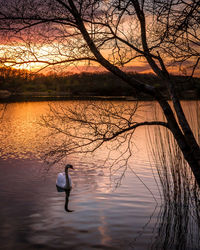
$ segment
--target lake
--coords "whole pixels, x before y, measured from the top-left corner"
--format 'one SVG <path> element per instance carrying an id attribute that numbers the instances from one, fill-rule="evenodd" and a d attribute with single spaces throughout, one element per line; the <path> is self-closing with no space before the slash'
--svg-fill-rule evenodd
<path id="1" fill-rule="evenodd" d="M 1 123 L 0 138 L 0 186 L 0 231 L 1 237 L 0 241 L 1 249 L 90 249 L 200 249 L 199 235 L 200 221 L 198 221 L 198 208 L 191 201 L 196 200 L 184 190 L 184 201 L 180 198 L 180 208 L 173 200 L 169 202 L 164 200 L 157 170 L 163 164 L 159 161 L 155 162 L 152 152 L 161 148 L 154 140 L 149 139 L 149 135 L 153 136 L 155 132 L 154 128 L 139 127 L 131 138 L 132 142 L 130 159 L 126 162 L 126 154 L 120 159 L 123 161 L 116 160 L 122 153 L 121 148 L 114 150 L 112 156 L 108 153 L 111 149 L 110 144 L 104 145 L 92 154 L 70 154 L 59 162 L 50 166 L 44 160 L 44 154 L 48 153 L 50 149 L 65 140 L 62 134 L 55 134 L 47 127 L 41 126 L 41 116 L 45 117 L 49 112 L 49 102 L 25 102 L 7 104 Z M 57 191 L 55 184 L 58 172 L 63 172 L 65 163 L 69 163 L 74 166 L 74 170 L 70 170 L 73 186 L 69 198 L 68 206 L 73 212 L 65 212 L 65 193 Z M 155 109 L 158 110 L 159 119 L 162 119 L 157 106 L 154 102 L 143 102 L 137 114 L 137 120 L 152 119 Z M 182 103 L 193 127 L 198 132 L 199 126 L 194 114 L 199 102 L 192 101 Z M 86 101 L 79 102 L 73 101 L 64 101 L 60 102 L 50 102 L 51 105 L 74 106 L 87 105 Z M 132 102 L 116 101 L 112 105 L 119 107 L 126 107 L 128 111 L 132 105 Z M 127 168 L 123 166 L 125 161 L 127 164 Z M 183 196 L 179 192 L 176 197 Z"/>

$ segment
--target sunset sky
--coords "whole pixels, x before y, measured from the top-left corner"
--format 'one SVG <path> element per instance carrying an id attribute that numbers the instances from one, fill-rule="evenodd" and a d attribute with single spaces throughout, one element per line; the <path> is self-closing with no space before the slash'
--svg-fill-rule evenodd
<path id="1" fill-rule="evenodd" d="M 15 2 L 8 0 L 7 3 L 1 0 L 1 17 L 5 18 L 8 24 L 1 22 L 0 57 L 1 61 L 6 65 L 21 69 L 26 69 L 32 71 L 40 71 L 45 73 L 53 69 L 58 72 L 62 71 L 78 73 L 84 71 L 97 72 L 106 70 L 95 61 L 95 57 L 88 48 L 79 30 L 73 26 L 73 18 L 61 4 L 57 1 L 46 3 L 40 2 L 19 0 Z M 111 1 L 106 1 L 97 8 L 94 21 L 99 23 L 91 24 L 85 21 L 85 26 L 88 32 L 93 39 L 98 49 L 105 58 L 125 71 L 131 71 L 139 73 L 148 73 L 152 72 L 143 54 L 137 51 L 138 50 L 142 51 L 141 33 L 140 25 L 136 16 L 128 13 L 122 12 L 122 17 L 120 17 L 120 11 L 114 10 Z M 186 61 L 178 66 L 177 60 L 182 61 L 181 54 L 183 49 L 179 47 L 180 41 L 175 49 L 168 41 L 162 48 L 159 44 L 159 40 L 162 33 L 162 25 L 157 24 L 149 8 L 148 1 L 146 1 L 146 29 L 148 46 L 153 48 L 151 53 L 156 56 L 158 52 L 162 57 L 170 73 L 177 74 L 185 74 L 187 75 L 191 73 L 191 66 L 195 64 L 196 57 L 186 57 Z M 87 7 L 86 1 L 83 1 L 83 17 L 90 19 L 90 11 Z M 197 67 L 194 76 L 200 76 L 200 67 Z M 55 21 L 43 23 L 43 18 L 47 20 L 52 19 Z M 109 28 L 104 25 L 106 16 Z M 113 31 L 120 39 L 113 38 Z M 111 13 L 112 17 L 106 15 L 107 12 Z M 167 52 L 168 44 L 171 46 Z M 154 61 L 159 65 L 158 59 Z M 22 16 L 22 21 L 18 21 Z M 91 61 L 86 59 L 91 57 Z M 59 22 L 60 18 L 64 19 Z M 137 48 L 135 50 L 131 46 Z M 172 58 L 169 57 L 172 53 Z M 35 25 L 38 21 L 40 23 Z M 196 50 L 198 52 L 198 45 Z M 176 53 L 177 57 L 173 55 Z M 127 43 L 131 44 L 130 47 Z M 68 1 L 63 2 L 68 3 Z"/>
<path id="2" fill-rule="evenodd" d="M 32 62 L 24 63 L 24 61 L 32 60 L 36 60 L 34 57 L 30 60 L 30 57 L 22 56 L 20 59 L 19 57 L 13 58 L 14 53 L 17 51 L 24 50 L 26 47 L 17 46 L 15 43 L 15 46 L 9 46 L 1 43 L 0 48 L 1 52 L 0 52 L 3 57 L 8 54 L 12 53 L 13 62 L 16 58 L 18 63 L 7 63 L 6 65 L 10 66 L 10 64 L 13 68 L 20 69 L 25 69 L 34 72 L 40 72 L 45 74 L 50 71 L 54 71 L 58 73 L 68 72 L 70 73 L 74 73 L 89 72 L 93 73 L 98 72 L 103 72 L 108 71 L 96 62 L 86 62 L 88 61 L 75 62 L 64 64 L 59 64 L 54 66 L 50 66 L 45 63 L 36 62 Z M 154 73 L 151 69 L 145 59 L 137 59 L 123 67 L 119 67 L 124 71 L 129 72 L 135 72 L 144 74 L 145 73 Z M 39 58 L 47 62 L 52 60 L 53 56 L 48 54 L 51 48 L 48 45 L 46 48 L 40 51 L 35 48 L 35 52 Z M 188 74 L 191 72 L 190 65 L 187 64 L 186 71 L 180 71 L 180 68 L 174 65 L 167 68 L 173 74 L 183 74 L 187 73 Z M 200 68 L 197 68 L 194 76 L 199 77 L 200 75 Z"/>

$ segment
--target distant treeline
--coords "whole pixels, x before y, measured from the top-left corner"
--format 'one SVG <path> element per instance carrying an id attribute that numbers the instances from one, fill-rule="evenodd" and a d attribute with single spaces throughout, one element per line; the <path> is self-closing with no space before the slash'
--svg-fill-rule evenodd
<path id="1" fill-rule="evenodd" d="M 66 75 L 68 74 L 56 75 L 55 73 L 46 75 L 42 74 L 35 74 L 26 70 L 22 70 L 5 67 L 0 67 L 0 91 L 7 90 L 13 95 L 27 94 L 42 93 L 45 95 L 54 96 L 58 95 L 75 96 L 130 96 L 142 98 L 146 96 L 137 96 L 133 89 L 121 80 L 112 74 L 107 72 L 103 73 L 83 73 Z M 191 99 L 200 97 L 200 78 L 193 78 L 173 76 L 177 83 L 177 88 L 181 98 Z M 163 85 L 157 77 L 152 74 L 144 74 L 128 73 L 136 79 L 142 82 L 150 84 L 159 88 L 164 91 Z"/>

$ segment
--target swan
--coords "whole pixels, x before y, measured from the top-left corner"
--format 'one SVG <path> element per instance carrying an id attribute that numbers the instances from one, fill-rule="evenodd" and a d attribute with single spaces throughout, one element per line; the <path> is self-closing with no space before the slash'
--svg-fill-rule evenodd
<path id="1" fill-rule="evenodd" d="M 56 184 L 57 190 L 60 192 L 67 190 L 71 190 L 72 186 L 71 176 L 70 176 L 68 172 L 69 168 L 72 169 L 73 169 L 73 166 L 71 164 L 67 164 L 65 167 L 65 172 L 59 173 L 57 177 Z"/>

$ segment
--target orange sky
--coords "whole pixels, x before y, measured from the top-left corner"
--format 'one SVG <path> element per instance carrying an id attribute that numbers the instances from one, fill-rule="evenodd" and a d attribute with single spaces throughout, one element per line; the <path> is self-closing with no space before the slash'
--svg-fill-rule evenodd
<path id="1" fill-rule="evenodd" d="M 94 62 L 90 63 L 86 62 L 78 62 L 65 65 L 63 64 L 49 67 L 45 67 L 47 64 L 35 63 L 26 63 L 18 65 L 6 64 L 15 68 L 20 69 L 24 69 L 35 72 L 39 71 L 40 72 L 45 74 L 49 72 L 49 71 L 59 73 L 67 72 L 71 73 L 92 72 L 102 72 L 107 71 L 103 67 Z M 122 68 L 124 71 L 138 73 L 153 73 L 149 66 L 143 58 L 143 60 L 139 59 L 135 59 L 134 61 L 130 63 L 126 66 Z M 4 55 L 9 57 L 9 55 L 13 56 L 15 52 L 21 53 L 18 50 L 26 48 L 25 45 L 23 48 L 20 44 L 18 47 L 16 42 L 14 46 L 4 44 L 0 44 L 0 57 Z M 50 45 L 47 47 L 42 47 L 42 50 L 33 47 L 34 51 L 38 57 L 46 61 L 54 59 L 52 55 L 48 56 L 48 51 L 52 49 Z M 172 66 L 167 69 L 173 74 L 185 74 L 189 75 L 191 73 L 191 69 L 187 68 L 186 71 L 181 71 L 177 66 Z M 18 56 L 17 58 L 18 62 L 22 62 L 23 60 L 27 60 L 31 57 L 24 56 L 24 58 L 22 54 L 21 60 Z M 197 68 L 195 72 L 194 76 L 200 77 L 200 68 Z M 34 56 L 32 56 L 32 57 L 34 61 Z M 44 69 L 40 71 L 43 67 Z"/>
<path id="2" fill-rule="evenodd" d="M 80 35 L 73 27 L 66 25 L 66 27 L 60 26 L 57 24 L 52 24 L 52 26 L 33 26 L 32 28 L 23 30 L 18 33 L 12 32 L 8 34 L 9 38 L 9 44 L 4 36 L 0 37 L 0 59 L 3 57 L 12 58 L 20 63 L 24 60 L 26 61 L 39 59 L 41 60 L 54 62 L 56 60 L 65 60 L 68 56 L 73 57 L 88 55 L 89 54 L 84 43 L 84 39 Z M 108 39 L 108 43 L 105 38 L 105 47 L 100 45 L 99 48 L 104 48 L 100 51 L 108 58 L 108 53 L 116 54 L 116 58 L 111 58 L 117 61 L 119 58 L 118 52 L 121 53 L 122 60 L 136 57 L 136 59 L 122 69 L 126 71 L 131 71 L 139 73 L 153 73 L 146 61 L 137 58 L 137 56 L 135 52 L 132 53 L 130 48 L 128 48 L 123 43 L 119 51 L 117 46 Z M 96 63 L 90 63 L 89 67 L 87 62 L 80 62 L 78 63 L 69 63 L 64 65 L 47 68 L 45 63 L 27 63 L 18 65 L 10 64 L 6 64 L 15 68 L 24 69 L 31 71 L 39 71 L 41 68 L 45 68 L 41 72 L 42 74 L 54 69 L 57 73 L 65 71 L 68 72 L 77 73 L 85 71 L 90 72 L 101 72 L 106 70 Z M 141 39 L 140 30 L 140 26 L 138 23 L 137 19 L 124 13 L 122 18 L 120 19 L 120 23 L 117 34 L 120 38 L 129 41 L 136 47 L 140 48 Z M 151 37 L 151 31 L 154 32 L 156 22 L 153 15 L 146 13 L 146 18 L 147 26 L 150 31 L 147 29 L 148 44 L 154 43 Z M 168 67 L 169 72 L 176 74 L 185 74 L 189 75 L 191 73 L 191 69 L 185 65 L 185 70 L 181 70 L 176 66 L 172 66 Z M 97 29 L 97 33 L 96 38 L 102 39 L 101 34 L 103 27 L 96 25 Z M 115 18 L 109 23 L 114 31 L 115 29 Z M 200 67 L 195 71 L 195 76 L 200 77 Z M 86 24 L 89 33 L 93 31 L 93 28 Z M 7 5 L 9 1 L 15 5 L 15 1 L 9 0 L 6 5 Z M 71 36 L 71 35 L 74 31 L 75 36 Z M 25 8 L 29 9 L 29 6 L 24 6 Z M 165 62 L 168 60 L 163 56 Z M 112 49 L 114 45 L 116 49 Z M 157 51 L 153 51 L 156 55 Z M 97 40 L 97 44 L 100 42 Z M 188 59 L 188 65 L 190 63 Z"/>

